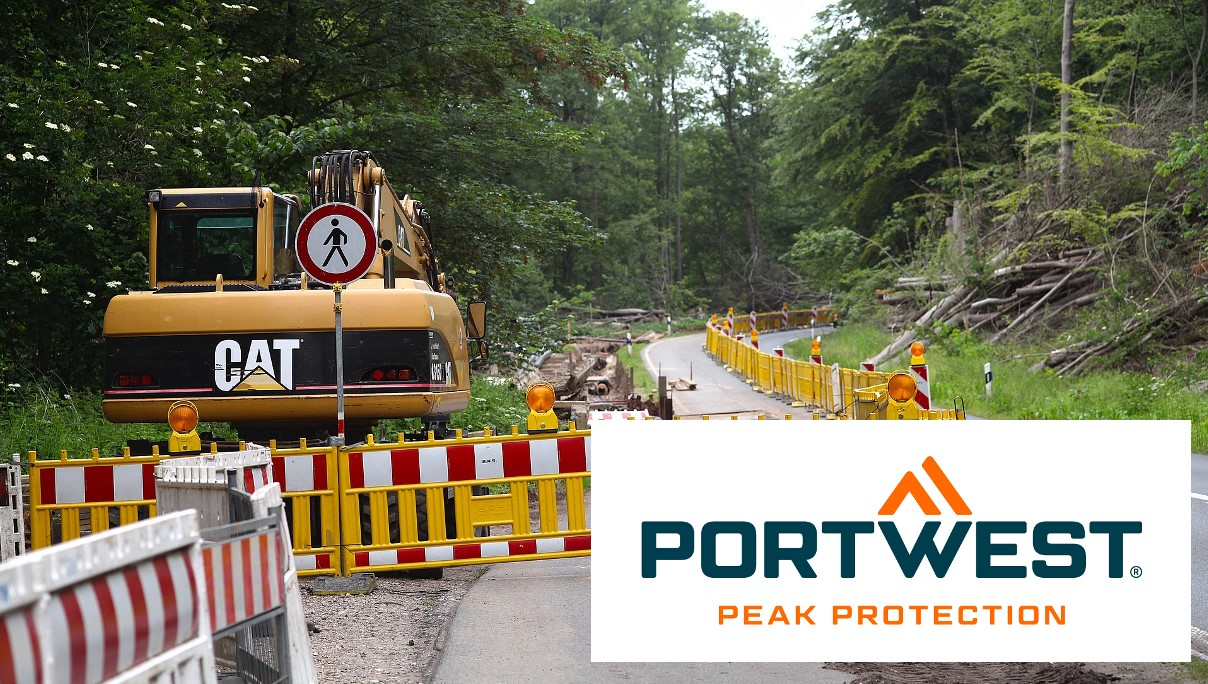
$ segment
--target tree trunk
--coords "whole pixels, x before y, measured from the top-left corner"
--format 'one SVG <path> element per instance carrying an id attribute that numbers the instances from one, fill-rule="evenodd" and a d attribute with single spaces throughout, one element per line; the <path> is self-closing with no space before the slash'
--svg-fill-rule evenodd
<path id="1" fill-rule="evenodd" d="M 672 98 L 674 134 L 674 195 L 673 200 L 674 222 L 674 253 L 673 257 L 675 280 L 677 285 L 683 281 L 682 256 L 682 217 L 681 210 L 682 176 L 681 127 L 681 115 L 674 71 L 672 77 Z"/>
<path id="2" fill-rule="evenodd" d="M 1072 155 L 1072 141 L 1069 137 L 1070 127 L 1070 94 L 1068 90 L 1072 83 L 1071 54 L 1072 50 L 1073 20 L 1075 8 L 1075 0 L 1064 0 L 1063 31 L 1061 53 L 1061 82 L 1065 87 L 1060 96 L 1060 121 L 1059 125 L 1060 137 L 1059 160 L 1059 190 L 1062 197 L 1066 194 Z"/>
<path id="3" fill-rule="evenodd" d="M 1191 64 L 1192 95 L 1191 106 L 1191 111 L 1194 119 L 1198 116 L 1198 68 L 1204 53 L 1205 41 L 1208 36 L 1208 0 L 1202 0 L 1202 18 L 1200 39 L 1197 50 Z"/>

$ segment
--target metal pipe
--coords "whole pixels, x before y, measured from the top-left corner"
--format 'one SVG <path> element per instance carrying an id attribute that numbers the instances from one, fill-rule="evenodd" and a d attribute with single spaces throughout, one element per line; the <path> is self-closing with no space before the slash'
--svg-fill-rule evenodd
<path id="1" fill-rule="evenodd" d="M 383 249 L 383 284 L 385 289 L 394 289 L 396 279 L 393 252 L 393 242 L 389 246 Z M 373 224 L 375 236 L 379 241 L 379 247 L 383 246 L 380 228 L 381 200 L 382 183 L 375 183 L 373 210 Z"/>

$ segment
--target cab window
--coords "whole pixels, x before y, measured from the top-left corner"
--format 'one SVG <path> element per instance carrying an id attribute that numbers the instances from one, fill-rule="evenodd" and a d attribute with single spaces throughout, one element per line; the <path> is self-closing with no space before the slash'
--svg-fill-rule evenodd
<path id="1" fill-rule="evenodd" d="M 165 211 L 159 214 L 157 242 L 157 279 L 182 282 L 188 281 L 213 280 L 220 274 L 227 280 L 247 280 L 255 278 L 255 214 L 253 210 L 243 211 Z"/>
<path id="2" fill-rule="evenodd" d="M 295 240 L 301 217 L 299 209 L 292 199 L 278 195 L 274 195 L 274 216 L 273 239 L 274 273 L 278 275 L 298 273 L 302 270 L 295 253 Z"/>

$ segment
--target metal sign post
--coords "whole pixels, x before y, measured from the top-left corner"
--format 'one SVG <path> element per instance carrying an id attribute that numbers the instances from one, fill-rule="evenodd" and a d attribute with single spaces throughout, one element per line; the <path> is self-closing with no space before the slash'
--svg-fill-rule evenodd
<path id="1" fill-rule="evenodd" d="M 337 436 L 331 440 L 333 445 L 342 446 L 345 440 L 344 371 L 342 335 L 342 287 L 363 277 L 371 266 L 378 249 L 377 232 L 373 223 L 358 207 L 343 203 L 331 203 L 318 206 L 301 221 L 295 243 L 295 251 L 305 272 L 315 280 L 332 286 L 334 295 L 337 415 Z"/>
<path id="2" fill-rule="evenodd" d="M 344 392 L 344 373 L 342 331 L 342 303 L 341 298 L 343 285 L 336 282 L 333 286 L 334 297 L 336 373 L 337 405 L 337 425 L 338 437 L 332 442 L 336 446 L 343 446 L 345 442 L 345 415 Z"/>

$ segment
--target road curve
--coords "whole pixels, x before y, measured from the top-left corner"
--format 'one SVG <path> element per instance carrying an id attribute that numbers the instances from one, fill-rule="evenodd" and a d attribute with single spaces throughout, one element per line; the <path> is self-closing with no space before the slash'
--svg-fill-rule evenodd
<path id="1" fill-rule="evenodd" d="M 727 371 L 703 351 L 704 333 L 684 336 L 667 338 L 649 345 L 642 350 L 642 358 L 652 376 L 664 375 L 671 381 L 681 378 L 690 379 L 698 385 L 696 390 L 673 392 L 674 415 L 686 417 L 705 415 L 713 416 L 762 413 L 771 418 L 782 418 L 787 414 L 796 418 L 812 418 L 811 411 L 799 408 L 795 409 L 787 404 L 752 390 L 743 380 Z M 770 351 L 795 339 L 810 336 L 810 328 L 761 334 L 761 348 Z M 818 328 L 816 334 L 828 332 L 830 328 Z"/>
<path id="2" fill-rule="evenodd" d="M 839 684 L 850 681 L 849 675 L 825 669 L 819 663 L 590 663 L 590 557 L 494 564 L 472 587 L 459 606 L 447 630 L 440 660 L 430 681 L 439 684 L 459 684 L 463 682 L 562 682 L 570 684 L 591 684 L 611 682 L 703 682 L 708 684 L 739 681 L 788 682 L 807 684 Z M 649 346 L 657 351 L 644 357 L 655 374 L 663 363 L 663 372 L 673 379 L 692 375 L 700 384 L 697 392 L 681 392 L 676 398 L 678 412 L 695 408 L 713 415 L 762 411 L 777 417 L 791 411 L 787 405 L 753 391 L 744 382 L 732 376 L 701 352 L 704 335 L 672 338 Z M 766 345 L 778 345 L 810 333 L 808 329 L 762 336 Z M 590 525 L 590 491 L 586 492 Z M 796 418 L 809 416 L 798 409 Z"/>

